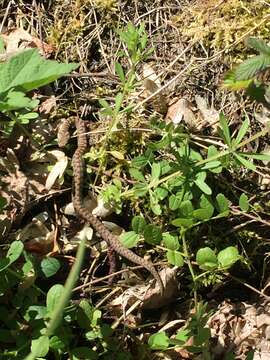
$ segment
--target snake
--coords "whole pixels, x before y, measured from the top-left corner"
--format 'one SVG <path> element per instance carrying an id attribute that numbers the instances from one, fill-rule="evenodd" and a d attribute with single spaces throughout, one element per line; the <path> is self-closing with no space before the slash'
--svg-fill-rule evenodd
<path id="1" fill-rule="evenodd" d="M 80 117 L 75 117 L 75 124 L 77 132 L 77 147 L 72 158 L 73 176 L 73 189 L 72 200 L 75 211 L 79 216 L 92 226 L 92 227 L 100 236 L 116 253 L 132 262 L 145 268 L 150 272 L 157 282 L 159 286 L 161 294 L 164 292 L 164 286 L 159 274 L 155 268 L 153 263 L 139 256 L 129 249 L 124 246 L 120 241 L 119 237 L 115 235 L 95 216 L 84 206 L 82 193 L 83 189 L 83 183 L 85 167 L 83 156 L 87 149 L 87 141 L 85 125 L 84 121 Z"/>

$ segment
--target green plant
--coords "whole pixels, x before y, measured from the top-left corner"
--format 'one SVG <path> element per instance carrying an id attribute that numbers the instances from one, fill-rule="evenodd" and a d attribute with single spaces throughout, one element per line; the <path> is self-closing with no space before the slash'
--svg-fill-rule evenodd
<path id="1" fill-rule="evenodd" d="M 32 110 L 37 108 L 39 101 L 32 96 L 32 98 L 26 95 L 33 90 L 48 84 L 62 76 L 77 68 L 79 64 L 65 64 L 57 63 L 56 61 L 46 60 L 40 56 L 37 49 L 31 49 L 20 52 L 5 62 L 0 64 L 0 75 L 1 79 L 0 90 L 0 111 L 7 116 L 10 120 L 3 123 L 5 132 L 9 135 L 15 123 L 19 125 L 23 131 L 26 131 L 23 125 L 38 117 L 38 113 Z"/>

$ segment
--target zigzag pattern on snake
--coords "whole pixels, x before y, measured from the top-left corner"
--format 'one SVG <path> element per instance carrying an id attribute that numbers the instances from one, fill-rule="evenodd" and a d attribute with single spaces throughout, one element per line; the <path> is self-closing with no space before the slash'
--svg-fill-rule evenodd
<path id="1" fill-rule="evenodd" d="M 73 204 L 76 212 L 97 231 L 100 236 L 119 254 L 134 263 L 142 266 L 150 272 L 156 280 L 159 286 L 162 293 L 164 289 L 163 283 L 157 271 L 152 263 L 140 257 L 133 252 L 122 245 L 118 237 L 111 233 L 101 221 L 97 218 L 83 205 L 82 196 L 84 169 L 84 165 L 83 156 L 87 148 L 87 141 L 84 122 L 80 118 L 75 118 L 75 122 L 77 133 L 78 145 L 72 159 L 72 164 L 74 173 L 73 178 Z"/>

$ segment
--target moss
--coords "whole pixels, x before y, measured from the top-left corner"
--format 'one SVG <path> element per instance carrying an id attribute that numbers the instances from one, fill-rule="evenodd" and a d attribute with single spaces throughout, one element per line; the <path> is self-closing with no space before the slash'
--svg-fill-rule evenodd
<path id="1" fill-rule="evenodd" d="M 185 6 L 182 10 L 181 15 L 177 15 L 173 17 L 173 23 L 181 27 L 182 34 L 189 39 L 202 41 L 204 45 L 213 50 L 220 50 L 228 47 L 239 40 L 249 31 L 253 29 L 249 35 L 265 38 L 269 38 L 270 21 L 264 21 L 259 27 L 255 27 L 268 15 L 270 15 L 270 8 L 258 0 L 229 0 L 218 2 L 215 0 L 207 0 L 203 1 L 199 0 L 193 5 Z M 242 51 L 245 47 L 242 40 L 235 45 L 234 49 Z"/>

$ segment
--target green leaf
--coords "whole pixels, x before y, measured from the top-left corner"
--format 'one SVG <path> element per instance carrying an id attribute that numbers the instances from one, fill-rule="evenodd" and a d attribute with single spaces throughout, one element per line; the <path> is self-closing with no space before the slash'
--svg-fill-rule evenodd
<path id="1" fill-rule="evenodd" d="M 145 180 L 144 176 L 141 171 L 135 168 L 130 168 L 129 171 L 130 175 L 133 179 L 138 181 L 145 182 Z"/>
<path id="2" fill-rule="evenodd" d="M 221 193 L 219 193 L 216 197 L 217 204 L 219 213 L 229 213 L 229 205 L 230 203 L 228 199 Z"/>
<path id="3" fill-rule="evenodd" d="M 150 244 L 159 245 L 162 239 L 162 233 L 160 229 L 160 228 L 155 225 L 150 225 L 152 224 L 145 226 L 144 235 L 145 241 Z"/>
<path id="4" fill-rule="evenodd" d="M 175 250 L 167 250 L 167 259 L 170 264 L 175 266 L 182 267 L 184 264 L 184 260 L 182 254 Z"/>
<path id="5" fill-rule="evenodd" d="M 135 197 L 141 197 L 145 196 L 148 192 L 148 189 L 147 184 L 136 184 L 133 188 L 134 193 Z"/>
<path id="6" fill-rule="evenodd" d="M 0 85 L 0 93 L 4 93 L 13 88 L 19 88 L 22 90 L 27 92 L 50 83 L 54 81 L 65 74 L 67 74 L 78 67 L 80 64 L 63 64 L 50 60 L 45 60 L 39 53 L 37 49 L 30 49 L 19 53 L 4 63 L 0 63 L 0 76 L 1 80 Z"/>
<path id="7" fill-rule="evenodd" d="M 179 218 L 172 220 L 171 224 L 177 227 L 181 227 L 188 228 L 193 225 L 193 219 Z"/>
<path id="8" fill-rule="evenodd" d="M 178 237 L 176 236 L 174 236 L 168 233 L 163 233 L 162 236 L 163 243 L 165 247 L 171 250 L 178 250 L 180 246 L 179 244 Z"/>
<path id="9" fill-rule="evenodd" d="M 204 181 L 200 179 L 196 179 L 195 182 L 195 183 L 199 188 L 201 191 L 207 195 L 211 195 L 212 194 L 212 190 L 211 189 Z"/>
<path id="10" fill-rule="evenodd" d="M 186 200 L 182 202 L 179 208 L 182 215 L 183 216 L 187 218 L 191 217 L 194 209 L 191 201 L 190 200 Z"/>
<path id="11" fill-rule="evenodd" d="M 160 187 L 159 187 L 155 189 L 154 192 L 155 195 L 157 199 L 161 201 L 165 199 L 166 198 L 168 194 L 168 190 L 164 188 Z"/>
<path id="12" fill-rule="evenodd" d="M 34 358 L 46 356 L 49 350 L 49 337 L 44 335 L 43 335 L 36 339 L 32 340 L 31 345 L 31 351 L 35 356 Z"/>
<path id="13" fill-rule="evenodd" d="M 123 94 L 121 93 L 117 93 L 116 98 L 115 96 L 115 100 L 114 113 L 116 114 L 118 113 L 122 105 L 123 99 Z"/>
<path id="14" fill-rule="evenodd" d="M 92 322 L 94 310 L 94 308 L 92 305 L 91 306 L 87 300 L 84 299 L 80 302 L 77 314 L 77 319 L 79 326 L 83 329 L 90 330 L 92 326 Z"/>
<path id="15" fill-rule="evenodd" d="M 247 80 L 253 78 L 257 73 L 266 69 L 270 64 L 270 55 L 260 54 L 262 55 L 255 56 L 251 58 L 246 60 L 237 67 L 235 71 L 236 79 L 239 80 Z"/>
<path id="16" fill-rule="evenodd" d="M 175 337 L 175 339 L 182 342 L 183 344 L 187 342 L 187 341 L 190 337 L 190 330 L 188 329 L 182 329 L 178 331 Z"/>
<path id="17" fill-rule="evenodd" d="M 256 170 L 256 166 L 251 162 L 247 160 L 238 154 L 236 153 L 233 154 L 236 158 L 242 165 L 248 169 L 255 171 Z"/>
<path id="18" fill-rule="evenodd" d="M 247 47 L 248 46 L 258 51 L 259 52 L 270 56 L 270 48 L 266 42 L 262 39 L 254 38 L 255 37 L 251 37 L 246 40 Z"/>
<path id="19" fill-rule="evenodd" d="M 132 167 L 141 168 L 148 164 L 147 163 L 152 161 L 153 159 L 153 155 L 152 151 L 148 151 L 143 155 L 138 156 L 133 159 L 132 158 L 131 165 Z"/>
<path id="20" fill-rule="evenodd" d="M 10 247 L 7 253 L 6 257 L 10 259 L 9 260 L 10 264 L 14 262 L 21 256 L 24 246 L 22 242 L 20 241 L 15 241 L 13 242 L 12 242 Z"/>
<path id="21" fill-rule="evenodd" d="M 218 161 L 211 161 L 207 163 L 201 168 L 203 170 L 214 169 L 218 167 L 220 167 L 221 163 Z"/>
<path id="22" fill-rule="evenodd" d="M 205 247 L 198 250 L 196 256 L 196 261 L 199 266 L 202 270 L 212 270 L 218 267 L 218 260 L 216 256 L 214 251 L 210 248 L 209 247 Z"/>
<path id="23" fill-rule="evenodd" d="M 222 113 L 220 113 L 219 120 L 222 131 L 222 132 L 224 139 L 224 140 L 229 147 L 231 146 L 231 140 L 230 131 L 227 120 L 224 114 Z"/>
<path id="24" fill-rule="evenodd" d="M 236 144 L 239 144 L 243 138 L 246 134 L 248 130 L 250 123 L 248 118 L 247 116 L 240 128 L 235 141 L 236 141 Z"/>
<path id="25" fill-rule="evenodd" d="M 226 269 L 230 267 L 236 262 L 240 259 L 240 256 L 237 248 L 233 246 L 230 246 L 219 252 L 217 256 L 219 264 L 219 266 Z"/>
<path id="26" fill-rule="evenodd" d="M 179 208 L 182 201 L 182 197 L 181 194 L 179 195 L 172 194 L 169 198 L 169 208 L 173 211 L 174 211 Z"/>
<path id="27" fill-rule="evenodd" d="M 166 350 L 169 346 L 170 342 L 169 337 L 164 333 L 166 332 L 158 332 L 160 333 L 152 334 L 149 338 L 148 343 L 151 349 L 154 350 Z"/>
<path id="28" fill-rule="evenodd" d="M 223 83 L 223 87 L 231 90 L 236 91 L 244 89 L 247 89 L 251 84 L 253 80 L 252 79 L 237 81 L 235 71 L 235 69 L 228 71 L 225 75 Z"/>
<path id="29" fill-rule="evenodd" d="M 115 65 L 115 70 L 120 79 L 122 83 L 125 83 L 125 76 L 124 71 L 122 65 L 118 62 L 116 62 Z"/>
<path id="30" fill-rule="evenodd" d="M 123 245 L 127 248 L 131 248 L 137 245 L 138 242 L 140 237 L 139 236 L 136 232 L 132 231 L 128 231 L 130 232 L 126 232 L 120 235 L 120 240 Z"/>
<path id="31" fill-rule="evenodd" d="M 41 263 L 41 269 L 46 278 L 48 278 L 52 276 L 57 273 L 61 266 L 59 261 L 55 258 L 49 257 L 44 259 L 43 259 Z"/>
<path id="32" fill-rule="evenodd" d="M 248 153 L 238 152 L 239 155 L 247 157 L 253 159 L 264 161 L 270 161 L 270 155 L 268 154 L 263 154 L 265 153 L 258 154 Z"/>
<path id="33" fill-rule="evenodd" d="M 48 314 L 48 316 L 50 316 L 58 303 L 64 291 L 64 286 L 60 284 L 54 284 L 49 290 L 47 294 L 46 303 Z"/>
<path id="34" fill-rule="evenodd" d="M 6 96 L 3 101 L 0 101 L 0 111 L 9 111 L 23 108 L 30 109 L 34 109 L 39 104 L 39 100 L 35 99 L 33 100 L 27 97 L 23 92 L 10 90 Z"/>
<path id="35" fill-rule="evenodd" d="M 111 106 L 108 102 L 109 101 L 107 101 L 103 99 L 99 99 L 98 101 L 103 108 L 105 110 L 102 110 L 104 114 L 104 111 L 106 115 L 113 116 L 113 110 Z"/>
<path id="36" fill-rule="evenodd" d="M 146 225 L 146 221 L 145 221 L 144 217 L 140 216 L 134 216 L 132 220 L 132 229 L 138 234 L 142 234 L 144 230 Z"/>
<path id="37" fill-rule="evenodd" d="M 151 180 L 158 180 L 160 176 L 161 172 L 161 167 L 160 163 L 153 163 L 151 167 Z"/>
<path id="38" fill-rule="evenodd" d="M 242 211 L 244 212 L 248 212 L 250 205 L 249 206 L 249 201 L 248 196 L 244 193 L 242 193 L 239 199 L 239 205 Z"/>
<path id="39" fill-rule="evenodd" d="M 57 351 L 62 350 L 64 350 L 66 346 L 65 342 L 59 337 L 55 335 L 50 338 L 49 345 L 50 349 Z"/>
<path id="40" fill-rule="evenodd" d="M 193 211 L 193 217 L 199 220 L 207 220 L 211 218 L 213 214 L 213 209 L 209 208 L 201 208 Z"/>

